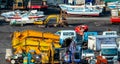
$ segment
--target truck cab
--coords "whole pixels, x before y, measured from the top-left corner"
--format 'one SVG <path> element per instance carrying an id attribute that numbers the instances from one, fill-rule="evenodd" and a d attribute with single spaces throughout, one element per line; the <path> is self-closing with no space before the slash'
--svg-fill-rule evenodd
<path id="1" fill-rule="evenodd" d="M 87 42 L 88 40 L 88 36 L 94 36 L 99 34 L 96 32 L 84 32 L 83 38 L 83 42 Z"/>
<path id="2" fill-rule="evenodd" d="M 86 49 L 88 44 L 88 36 L 95 36 L 99 34 L 96 32 L 84 32 L 83 37 L 82 35 L 82 40 L 83 44 L 82 42 L 83 49 Z"/>
<path id="3" fill-rule="evenodd" d="M 54 34 L 60 35 L 60 44 L 62 45 L 63 44 L 65 39 L 70 38 L 74 38 L 76 41 L 76 32 L 73 30 L 61 30 L 59 31 L 58 31 Z"/>
<path id="4" fill-rule="evenodd" d="M 118 57 L 118 52 L 117 45 L 115 44 L 108 44 L 110 45 L 105 44 L 101 44 L 101 48 L 100 55 L 107 59 L 108 63 L 112 63 L 116 60 L 113 60 Z"/>
<path id="5" fill-rule="evenodd" d="M 114 59 L 118 57 L 118 48 L 116 40 L 117 37 L 118 39 L 118 36 L 108 35 L 98 35 L 96 36 L 89 36 L 88 43 L 88 48 L 94 50 L 95 52 L 99 52 L 101 54 L 97 54 L 101 56 L 102 56 L 107 59 L 108 63 L 112 63 L 113 64 L 113 63 L 115 60 Z"/>

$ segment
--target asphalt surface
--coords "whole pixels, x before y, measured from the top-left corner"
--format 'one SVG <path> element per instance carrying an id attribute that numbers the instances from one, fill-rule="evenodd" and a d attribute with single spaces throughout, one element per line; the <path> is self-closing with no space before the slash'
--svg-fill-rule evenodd
<path id="1" fill-rule="evenodd" d="M 69 26 L 70 27 L 62 27 L 64 28 L 60 27 L 52 27 L 48 28 L 40 27 L 37 25 L 26 25 L 22 27 L 20 26 L 11 26 L 7 23 L 2 23 L 0 26 L 0 64 L 7 64 L 4 58 L 5 58 L 5 49 L 10 48 L 11 48 L 11 39 L 10 35 L 15 31 L 31 30 L 33 30 L 45 32 L 50 32 L 54 33 L 59 30 L 65 30 L 74 29 L 75 26 L 84 24 L 87 25 L 88 25 L 89 29 L 88 31 L 95 31 L 99 32 L 99 34 L 103 33 L 101 32 L 109 29 L 114 30 L 119 32 L 120 30 L 119 24 L 112 25 L 110 22 L 109 18 L 111 17 L 109 16 L 105 16 L 103 17 L 68 17 L 66 21 L 68 22 Z M 56 14 L 60 12 L 58 10 L 50 9 L 46 11 L 45 10 L 45 14 L 52 14 L 56 13 Z M 46 12 L 48 11 L 49 13 Z"/>

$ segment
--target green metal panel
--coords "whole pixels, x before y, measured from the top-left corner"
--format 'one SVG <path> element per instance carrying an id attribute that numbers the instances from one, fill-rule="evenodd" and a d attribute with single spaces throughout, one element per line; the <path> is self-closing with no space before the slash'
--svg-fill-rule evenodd
<path id="1" fill-rule="evenodd" d="M 105 2 L 111 2 L 120 1 L 120 0 L 102 0 Z"/>

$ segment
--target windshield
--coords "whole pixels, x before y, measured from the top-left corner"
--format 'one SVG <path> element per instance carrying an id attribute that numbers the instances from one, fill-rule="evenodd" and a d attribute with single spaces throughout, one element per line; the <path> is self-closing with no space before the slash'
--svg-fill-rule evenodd
<path id="1" fill-rule="evenodd" d="M 116 33 L 106 33 L 106 35 L 116 35 Z"/>
<path id="2" fill-rule="evenodd" d="M 117 55 L 117 49 L 115 48 L 113 49 L 102 49 L 101 51 L 102 55 Z"/>
<path id="3" fill-rule="evenodd" d="M 61 35 L 61 32 L 57 32 L 54 34 Z"/>
<path id="4" fill-rule="evenodd" d="M 75 35 L 74 32 L 63 32 L 63 35 L 66 36 L 74 36 Z"/>

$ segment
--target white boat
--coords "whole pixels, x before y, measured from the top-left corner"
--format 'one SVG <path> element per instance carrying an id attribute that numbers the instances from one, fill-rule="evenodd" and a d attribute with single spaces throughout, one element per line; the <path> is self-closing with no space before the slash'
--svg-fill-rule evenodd
<path id="1" fill-rule="evenodd" d="M 120 10 L 120 2 L 118 1 L 114 2 L 111 2 L 107 3 L 108 8 L 111 9 L 115 9 L 119 8 Z"/>
<path id="2" fill-rule="evenodd" d="M 103 7 L 96 6 L 88 5 L 82 5 L 80 6 L 74 5 L 60 4 L 59 6 L 61 9 L 62 10 L 66 12 L 67 14 L 72 15 L 81 15 L 94 16 L 99 16 L 100 14 L 101 12 L 102 14 Z"/>
<path id="3" fill-rule="evenodd" d="M 3 16 L 7 22 L 10 22 L 12 20 L 20 20 L 24 17 L 28 17 L 28 19 L 33 19 L 40 18 L 45 16 L 43 12 L 43 11 L 32 10 L 30 11 L 22 11 L 16 10 L 18 11 L 11 11 L 2 13 L 1 16 Z"/>

